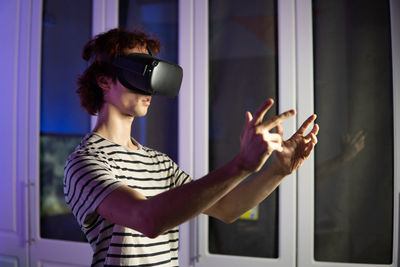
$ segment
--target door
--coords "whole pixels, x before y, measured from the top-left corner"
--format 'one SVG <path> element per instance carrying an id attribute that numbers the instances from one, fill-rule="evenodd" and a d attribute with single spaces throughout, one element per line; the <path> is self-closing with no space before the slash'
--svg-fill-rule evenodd
<path id="1" fill-rule="evenodd" d="M 83 45 L 92 35 L 92 0 L 83 1 L 33 1 L 32 6 L 32 59 L 29 122 L 30 120 L 29 151 L 29 178 L 32 185 L 30 189 L 30 201 L 29 214 L 31 219 L 30 230 L 31 237 L 30 252 L 30 266 L 90 266 L 92 251 L 76 221 L 65 202 L 63 190 L 63 171 L 67 157 L 79 143 L 81 139 L 91 128 L 91 118 L 80 107 L 79 100 L 75 92 L 77 75 L 84 70 L 86 64 L 81 57 L 81 50 Z"/>
<path id="2" fill-rule="evenodd" d="M 36 31 L 33 36 L 33 47 L 37 49 L 33 62 L 37 68 L 33 74 L 33 89 L 30 118 L 34 122 L 40 120 L 39 124 L 32 123 L 30 140 L 32 161 L 30 167 L 31 179 L 34 184 L 31 191 L 32 241 L 30 248 L 32 265 L 55 266 L 87 266 L 91 264 L 92 251 L 64 200 L 62 179 L 65 162 L 68 156 L 80 142 L 84 135 L 90 131 L 96 121 L 96 117 L 89 117 L 80 106 L 78 97 L 75 92 L 77 75 L 88 66 L 81 58 L 82 47 L 92 36 L 118 26 L 132 30 L 137 28 L 157 36 L 164 46 L 158 57 L 174 62 L 178 61 L 178 1 L 169 1 L 147 2 L 133 0 L 115 1 L 111 0 L 61 1 L 34 1 L 33 27 Z M 152 107 L 146 117 L 135 119 L 132 130 L 132 136 L 142 144 L 167 153 L 173 160 L 178 161 L 178 100 L 162 98 L 155 96 L 152 101 Z"/>
<path id="3" fill-rule="evenodd" d="M 194 48 L 200 59 L 194 66 L 200 73 L 195 76 L 195 130 L 195 172 L 197 177 L 219 166 L 238 150 L 236 137 L 240 135 L 240 112 L 254 107 L 268 96 L 277 98 L 279 113 L 292 107 L 297 109 L 297 118 L 284 126 L 286 131 L 293 133 L 310 114 L 317 113 L 320 126 L 319 143 L 311 157 L 297 173 L 287 178 L 273 195 L 233 225 L 225 225 L 205 216 L 198 218 L 198 246 L 194 252 L 195 266 L 305 266 L 398 266 L 399 175 L 398 170 L 399 140 L 399 72 L 399 1 L 322 1 L 316 0 L 276 1 L 252 1 L 245 5 L 232 1 L 211 0 L 195 2 L 194 31 L 195 41 Z M 277 57 L 276 63 L 265 68 L 268 55 Z M 268 217 L 258 229 L 257 224 L 265 213 Z M 277 33 L 269 36 L 271 22 Z M 262 205 L 272 208 L 269 212 Z"/>
<path id="4" fill-rule="evenodd" d="M 232 158 L 239 150 L 239 138 L 247 109 L 252 112 L 268 97 L 274 98 L 276 103 L 267 116 L 269 117 L 294 107 L 295 103 L 295 66 L 294 53 L 295 49 L 294 20 L 294 1 L 253 1 L 245 5 L 240 1 L 194 1 L 194 32 L 195 74 L 194 94 L 196 100 L 194 104 L 195 140 L 195 177 L 200 177 L 210 170 L 217 168 Z M 198 246 L 194 252 L 197 266 L 294 266 L 296 258 L 295 242 L 296 218 L 296 184 L 295 175 L 291 175 L 283 183 L 269 198 L 232 224 L 227 225 L 206 216 L 199 216 L 198 221 Z M 286 137 L 295 129 L 296 117 L 284 123 Z"/>

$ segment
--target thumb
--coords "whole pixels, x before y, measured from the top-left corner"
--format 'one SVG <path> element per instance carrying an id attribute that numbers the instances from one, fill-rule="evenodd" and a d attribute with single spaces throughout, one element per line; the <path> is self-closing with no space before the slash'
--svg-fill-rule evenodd
<path id="1" fill-rule="evenodd" d="M 251 122 L 253 118 L 252 114 L 248 111 L 246 113 L 246 125 Z"/>
<path id="2" fill-rule="evenodd" d="M 279 123 L 276 127 L 277 132 L 283 139 L 283 128 Z"/>

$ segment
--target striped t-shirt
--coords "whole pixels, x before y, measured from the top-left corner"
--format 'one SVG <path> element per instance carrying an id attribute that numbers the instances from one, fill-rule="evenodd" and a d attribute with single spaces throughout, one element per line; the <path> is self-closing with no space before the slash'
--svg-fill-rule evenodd
<path id="1" fill-rule="evenodd" d="M 114 143 L 94 133 L 90 133 L 85 137 L 77 148 L 68 158 L 64 172 L 64 192 L 66 201 L 86 236 L 94 252 L 92 266 L 178 266 L 178 247 L 179 231 L 177 227 L 168 231 L 153 239 L 148 238 L 139 232 L 129 228 L 118 225 L 101 217 L 95 210 L 106 196 L 121 185 L 126 185 L 141 193 L 148 198 L 191 181 L 191 177 L 181 170 L 169 157 L 164 154 L 143 146 L 134 141 L 138 146 L 139 150 L 133 150 Z"/>

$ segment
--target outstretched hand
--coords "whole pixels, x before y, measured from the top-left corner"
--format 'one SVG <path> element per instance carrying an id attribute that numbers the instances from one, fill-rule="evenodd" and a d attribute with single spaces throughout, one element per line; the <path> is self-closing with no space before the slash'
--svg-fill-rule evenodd
<path id="1" fill-rule="evenodd" d="M 255 172 L 259 171 L 273 151 L 284 153 L 284 148 L 282 145 L 282 134 L 269 132 L 274 128 L 280 125 L 281 122 L 291 117 L 296 113 L 293 109 L 273 117 L 269 120 L 263 121 L 264 116 L 274 103 L 273 99 L 268 99 L 258 108 L 253 117 L 250 112 L 246 112 L 246 121 L 240 137 L 241 147 L 239 155 L 239 160 L 240 164 L 243 169 L 251 172 Z"/>
<path id="2" fill-rule="evenodd" d="M 290 174 L 299 168 L 303 163 L 310 155 L 313 149 L 317 142 L 317 136 L 319 129 L 318 124 L 314 124 L 312 130 L 306 135 L 304 135 L 306 131 L 312 124 L 315 120 L 317 116 L 314 114 L 305 120 L 305 121 L 295 134 L 292 137 L 285 141 L 282 141 L 282 150 L 276 153 L 276 158 L 273 165 L 277 169 L 280 174 L 285 175 Z M 281 125 L 277 125 L 277 131 L 280 136 L 283 137 L 283 129 Z"/>

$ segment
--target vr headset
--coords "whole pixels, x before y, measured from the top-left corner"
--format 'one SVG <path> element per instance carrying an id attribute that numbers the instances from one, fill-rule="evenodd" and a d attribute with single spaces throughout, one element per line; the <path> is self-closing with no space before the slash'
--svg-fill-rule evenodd
<path id="1" fill-rule="evenodd" d="M 150 54 L 138 53 L 134 53 L 117 57 L 113 60 L 109 62 L 117 68 L 117 76 L 120 83 L 127 88 L 140 94 L 151 95 L 155 94 L 170 97 L 176 97 L 179 92 L 183 76 L 183 70 L 179 65 L 163 60 L 156 58 L 149 49 Z"/>

